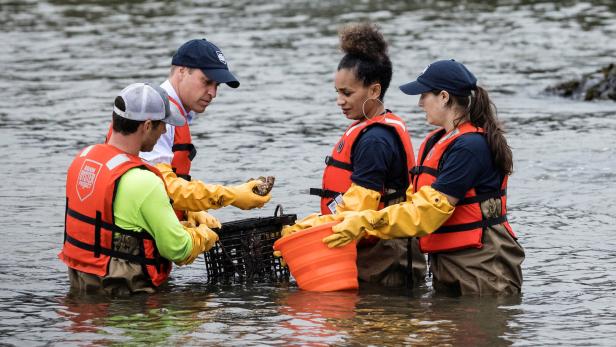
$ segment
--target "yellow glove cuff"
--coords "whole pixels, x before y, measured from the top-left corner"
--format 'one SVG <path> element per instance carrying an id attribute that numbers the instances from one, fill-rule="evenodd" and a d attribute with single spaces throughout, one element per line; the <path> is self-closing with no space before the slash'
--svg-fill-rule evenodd
<path id="1" fill-rule="evenodd" d="M 340 213 L 348 211 L 375 210 L 377 209 L 380 201 L 381 195 L 379 192 L 369 189 L 363 187 L 352 183 L 349 189 L 342 195 L 343 202 L 336 207 L 336 212 Z"/>

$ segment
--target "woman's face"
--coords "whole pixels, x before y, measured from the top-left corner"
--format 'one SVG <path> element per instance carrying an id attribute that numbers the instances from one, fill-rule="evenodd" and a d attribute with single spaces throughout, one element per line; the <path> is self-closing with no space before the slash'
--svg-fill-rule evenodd
<path id="1" fill-rule="evenodd" d="M 337 93 L 336 103 L 341 109 L 346 118 L 353 120 L 358 120 L 364 118 L 364 113 L 369 116 L 374 115 L 374 108 L 382 105 L 377 101 L 372 101 L 364 102 L 368 99 L 374 99 L 378 98 L 380 91 L 378 83 L 370 86 L 364 86 L 363 82 L 356 78 L 355 72 L 351 69 L 339 69 L 335 75 L 335 89 Z M 364 105 L 364 109 L 362 112 L 362 105 Z"/>
<path id="2" fill-rule="evenodd" d="M 441 91 L 440 93 L 436 95 L 431 92 L 422 93 L 418 102 L 418 106 L 422 108 L 426 114 L 427 123 L 437 126 L 445 127 L 450 111 L 446 104 L 449 98 L 448 92 Z"/>

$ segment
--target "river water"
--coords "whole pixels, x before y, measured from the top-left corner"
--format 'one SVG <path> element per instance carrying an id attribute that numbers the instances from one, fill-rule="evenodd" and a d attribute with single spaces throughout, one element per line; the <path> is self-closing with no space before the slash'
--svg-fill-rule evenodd
<path id="1" fill-rule="evenodd" d="M 0 180 L 0 345 L 466 345 L 612 345 L 616 330 L 616 174 L 616 103 L 565 100 L 542 92 L 546 86 L 587 73 L 614 61 L 616 54 L 616 6 L 613 1 L 429 1 L 413 2 L 353 0 L 324 2 L 267 0 L 251 1 L 150 1 L 0 0 L 0 132 L 1 164 L 6 176 Z M 319 186 L 323 159 L 348 122 L 336 108 L 333 74 L 341 55 L 337 48 L 337 28 L 343 23 L 367 20 L 378 23 L 389 42 L 395 74 L 385 104 L 408 122 L 416 149 L 429 128 L 415 98 L 404 95 L 395 87 L 414 78 L 433 59 L 454 58 L 468 65 L 493 97 L 506 124 L 516 163 L 509 189 L 510 219 L 526 251 L 523 294 L 514 298 L 445 298 L 434 296 L 428 284 L 412 293 L 365 287 L 357 293 L 308 293 L 294 287 L 247 286 L 207 287 L 203 261 L 175 270 L 169 285 L 160 294 L 119 299 L 70 297 L 65 266 L 56 258 L 62 243 L 65 171 L 73 156 L 85 145 L 101 141 L 108 128 L 113 97 L 127 84 L 139 81 L 163 82 L 174 50 L 187 39 L 206 37 L 220 46 L 242 84 L 236 91 L 223 85 L 216 100 L 192 127 L 199 153 L 193 164 L 194 176 L 213 183 L 231 184 L 264 174 L 277 176 L 272 202 L 263 209 L 246 212 L 229 207 L 212 213 L 223 221 L 273 214 L 276 203 L 301 216 L 318 210 L 318 201 L 307 195 L 308 188 Z"/>

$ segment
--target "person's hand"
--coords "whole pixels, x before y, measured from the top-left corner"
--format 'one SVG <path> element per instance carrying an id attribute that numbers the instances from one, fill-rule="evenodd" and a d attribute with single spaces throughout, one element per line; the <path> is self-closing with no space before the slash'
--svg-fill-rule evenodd
<path id="1" fill-rule="evenodd" d="M 214 246 L 215 242 L 219 239 L 217 234 L 213 231 L 208 228 L 205 224 L 202 224 L 197 227 L 188 227 L 184 224 L 184 228 L 191 238 L 192 242 L 192 249 L 190 253 L 187 258 L 178 263 L 178 265 L 185 265 L 190 264 L 201 254 L 210 250 Z M 190 222 L 186 222 L 187 224 Z"/>
<path id="2" fill-rule="evenodd" d="M 189 211 L 185 214 L 188 216 L 186 220 L 194 226 L 198 226 L 202 224 L 206 225 L 209 229 L 217 228 L 221 228 L 221 223 L 213 216 L 204 211 L 200 211 L 194 212 Z"/>
<path id="3" fill-rule="evenodd" d="M 323 241 L 329 248 L 340 247 L 344 246 L 355 240 L 362 238 L 365 234 L 367 229 L 373 230 L 373 225 L 369 219 L 372 215 L 370 212 L 376 212 L 378 211 L 366 210 L 367 211 L 353 212 L 346 212 L 343 217 L 344 219 L 332 227 L 332 234 L 324 238 Z"/>
<path id="4" fill-rule="evenodd" d="M 227 187 L 231 200 L 231 205 L 244 210 L 263 207 L 271 198 L 271 192 L 263 196 L 254 192 L 258 190 L 258 187 L 264 184 L 265 182 L 258 180 L 252 180 L 248 182 L 240 185 Z"/>

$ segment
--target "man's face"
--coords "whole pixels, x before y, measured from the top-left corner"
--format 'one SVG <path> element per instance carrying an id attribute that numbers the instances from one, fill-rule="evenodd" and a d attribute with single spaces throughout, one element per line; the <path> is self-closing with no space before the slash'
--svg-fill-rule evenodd
<path id="1" fill-rule="evenodd" d="M 205 109 L 213 100 L 216 96 L 219 83 L 210 79 L 199 69 L 192 69 L 185 67 L 180 67 L 178 72 L 180 75 L 177 92 L 181 102 L 187 111 L 193 111 L 197 113 L 202 113 Z"/>
<path id="2" fill-rule="evenodd" d="M 143 127 L 143 138 L 140 150 L 142 152 L 148 152 L 152 151 L 160 136 L 166 132 L 166 125 L 163 121 L 153 122 L 149 120 L 144 122 L 141 126 Z"/>

